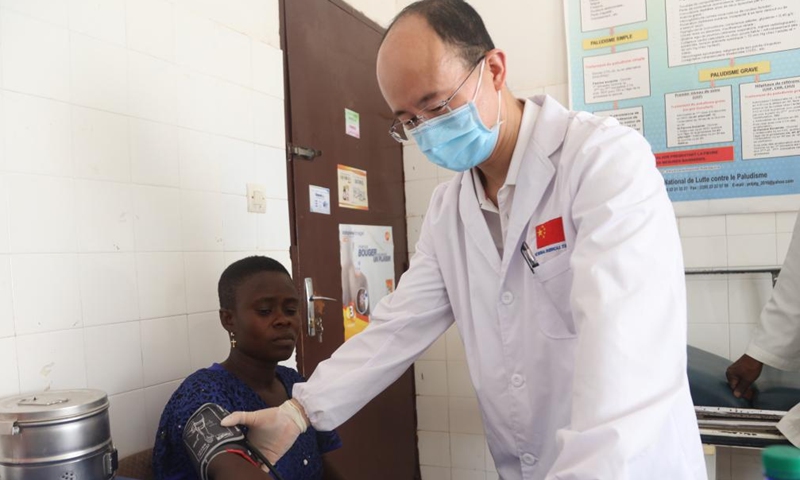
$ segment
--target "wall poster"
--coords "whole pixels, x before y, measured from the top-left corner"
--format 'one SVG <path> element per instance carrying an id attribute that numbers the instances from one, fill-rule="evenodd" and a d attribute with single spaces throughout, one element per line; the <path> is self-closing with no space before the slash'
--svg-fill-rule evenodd
<path id="1" fill-rule="evenodd" d="M 564 0 L 569 68 L 571 108 L 613 117 L 643 134 L 651 144 L 677 214 L 698 215 L 728 213 L 790 211 L 800 209 L 800 0 Z"/>

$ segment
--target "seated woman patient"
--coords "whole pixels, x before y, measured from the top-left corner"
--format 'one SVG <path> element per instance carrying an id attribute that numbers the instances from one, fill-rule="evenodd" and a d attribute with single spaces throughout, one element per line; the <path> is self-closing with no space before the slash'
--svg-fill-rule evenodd
<path id="1" fill-rule="evenodd" d="M 254 411 L 272 406 L 278 406 L 290 398 L 293 384 L 305 381 L 296 370 L 277 365 L 292 355 L 300 330 L 300 297 L 287 270 L 278 262 L 268 257 L 254 256 L 233 263 L 222 273 L 218 286 L 221 324 L 230 337 L 230 353 L 225 361 L 197 371 L 188 377 L 175 392 L 165 407 L 159 424 L 154 450 L 153 466 L 156 479 L 173 480 L 191 480 L 200 479 L 183 439 L 185 427 L 195 412 L 206 403 L 217 404 L 229 411 Z M 336 432 L 318 432 L 310 427 L 274 466 L 285 480 L 313 480 L 339 478 L 323 458 L 323 454 L 342 447 Z M 225 448 L 209 464 L 205 477 L 212 479 L 270 479 L 244 449 Z"/>

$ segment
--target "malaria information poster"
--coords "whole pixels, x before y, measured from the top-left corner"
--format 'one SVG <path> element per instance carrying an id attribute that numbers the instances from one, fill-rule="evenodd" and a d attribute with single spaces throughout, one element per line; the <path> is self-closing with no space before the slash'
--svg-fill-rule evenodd
<path id="1" fill-rule="evenodd" d="M 571 108 L 613 117 L 643 134 L 650 141 L 671 198 L 680 214 L 682 202 L 695 204 L 694 214 L 792 210 L 800 206 L 800 0 L 564 0 L 569 62 Z"/>

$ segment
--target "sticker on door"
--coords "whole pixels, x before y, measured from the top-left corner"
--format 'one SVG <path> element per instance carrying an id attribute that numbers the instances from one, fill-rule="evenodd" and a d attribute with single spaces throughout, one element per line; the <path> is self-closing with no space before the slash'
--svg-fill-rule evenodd
<path id="1" fill-rule="evenodd" d="M 361 210 L 369 210 L 368 192 L 367 185 L 367 171 L 343 165 L 338 165 L 338 186 L 339 206 L 345 208 Z"/>
<path id="2" fill-rule="evenodd" d="M 330 189 L 313 185 L 309 185 L 310 208 L 310 212 L 328 215 L 331 215 L 330 202 Z"/>

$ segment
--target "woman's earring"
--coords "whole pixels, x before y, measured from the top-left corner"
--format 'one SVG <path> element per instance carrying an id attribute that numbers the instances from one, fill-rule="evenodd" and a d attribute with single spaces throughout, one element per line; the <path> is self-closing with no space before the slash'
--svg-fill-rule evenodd
<path id="1" fill-rule="evenodd" d="M 236 348 L 236 344 L 237 342 L 235 338 L 235 334 L 232 332 L 230 332 L 230 340 L 231 348 Z"/>

